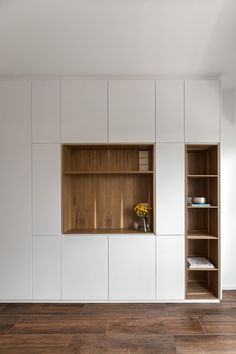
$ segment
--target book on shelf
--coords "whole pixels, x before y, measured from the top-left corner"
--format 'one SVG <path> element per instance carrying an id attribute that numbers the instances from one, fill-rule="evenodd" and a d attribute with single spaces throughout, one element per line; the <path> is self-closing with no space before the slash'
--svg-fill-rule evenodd
<path id="1" fill-rule="evenodd" d="M 209 207 L 212 205 L 208 203 L 192 203 L 191 206 L 198 207 Z"/>
<path id="2" fill-rule="evenodd" d="M 214 266 L 207 258 L 203 257 L 187 257 L 187 263 L 189 268 L 192 269 L 202 268 L 211 269 L 215 268 Z"/>

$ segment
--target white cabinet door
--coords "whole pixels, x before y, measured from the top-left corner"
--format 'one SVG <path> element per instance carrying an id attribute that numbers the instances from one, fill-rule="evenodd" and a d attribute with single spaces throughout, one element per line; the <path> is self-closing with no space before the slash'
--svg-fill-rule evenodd
<path id="1" fill-rule="evenodd" d="M 1 168 L 0 177 L 0 300 L 26 300 L 32 298 L 32 225 L 31 216 L 31 113 L 31 82 L 19 80 L 20 81 L 0 81 L 0 164 Z"/>
<path id="2" fill-rule="evenodd" d="M 108 236 L 99 236 L 101 235 L 92 236 L 88 235 L 84 236 L 63 236 L 62 243 L 62 300 L 80 300 L 84 301 L 95 300 L 108 300 Z"/>
<path id="3" fill-rule="evenodd" d="M 32 141 L 35 143 L 60 143 L 60 81 L 45 81 L 42 80 L 38 81 L 33 81 L 32 84 Z"/>
<path id="4" fill-rule="evenodd" d="M 33 166 L 33 235 L 60 235 L 61 225 L 60 206 L 61 202 L 60 193 L 60 144 L 33 144 L 32 158 Z"/>
<path id="5" fill-rule="evenodd" d="M 155 236 L 145 235 L 143 236 L 127 235 L 109 236 L 109 300 L 155 300 Z"/>
<path id="6" fill-rule="evenodd" d="M 185 297 L 185 267 L 184 236 L 157 236 L 156 249 L 156 286 L 157 300 L 183 300 Z"/>
<path id="7" fill-rule="evenodd" d="M 109 81 L 109 142 L 155 142 L 155 82 L 150 80 L 115 80 L 113 81 Z"/>
<path id="8" fill-rule="evenodd" d="M 181 80 L 160 80 L 156 82 L 156 136 L 157 142 L 184 142 L 184 82 Z"/>
<path id="9" fill-rule="evenodd" d="M 63 143 L 86 143 L 107 142 L 107 124 L 108 126 L 107 117 L 107 81 L 101 80 L 63 80 L 61 83 L 61 138 Z"/>
<path id="10" fill-rule="evenodd" d="M 200 142 L 207 143 L 220 141 L 220 85 L 218 80 L 187 80 L 185 83 L 185 142 Z"/>
<path id="11" fill-rule="evenodd" d="M 61 237 L 57 236 L 48 236 L 40 237 L 34 236 L 33 239 L 33 299 L 38 300 L 59 300 L 61 296 Z"/>
<path id="12" fill-rule="evenodd" d="M 184 234 L 184 144 L 180 143 L 157 143 L 156 160 L 156 193 L 157 211 L 156 216 L 157 234 Z"/>

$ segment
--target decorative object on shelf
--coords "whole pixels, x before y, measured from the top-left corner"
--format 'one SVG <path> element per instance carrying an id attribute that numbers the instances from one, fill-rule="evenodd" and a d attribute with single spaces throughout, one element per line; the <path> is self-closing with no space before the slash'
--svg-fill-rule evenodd
<path id="1" fill-rule="evenodd" d="M 144 232 L 148 232 L 150 231 L 149 222 L 149 216 L 151 208 L 151 206 L 147 203 L 140 203 L 134 206 L 134 211 L 137 216 L 141 219 L 141 224 L 144 231 Z"/>
<path id="2" fill-rule="evenodd" d="M 192 200 L 193 203 L 196 204 L 206 204 L 206 197 L 193 197 Z"/>

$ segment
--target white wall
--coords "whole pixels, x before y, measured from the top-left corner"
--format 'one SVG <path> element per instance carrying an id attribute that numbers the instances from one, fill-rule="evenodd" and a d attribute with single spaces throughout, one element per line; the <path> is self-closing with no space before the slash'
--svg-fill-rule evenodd
<path id="1" fill-rule="evenodd" d="M 222 97 L 222 114 L 221 137 L 221 221 L 222 267 L 222 283 L 223 289 L 236 289 L 236 91 L 230 90 L 223 90 Z"/>

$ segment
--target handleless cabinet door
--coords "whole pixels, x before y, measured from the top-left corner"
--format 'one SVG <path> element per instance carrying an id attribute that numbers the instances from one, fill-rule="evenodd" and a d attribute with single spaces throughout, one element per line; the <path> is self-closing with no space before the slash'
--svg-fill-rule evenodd
<path id="1" fill-rule="evenodd" d="M 155 236 L 146 235 L 142 236 L 126 235 L 122 235 L 118 236 L 109 236 L 109 296 L 110 300 L 155 300 Z"/>
<path id="2" fill-rule="evenodd" d="M 126 142 L 155 142 L 155 81 L 149 80 L 111 80 L 109 83 L 109 142 L 115 142 L 119 143 Z"/>
<path id="3" fill-rule="evenodd" d="M 42 237 L 34 236 L 33 239 L 33 299 L 38 300 L 59 300 L 61 296 L 61 236 L 46 236 Z"/>
<path id="4" fill-rule="evenodd" d="M 184 234 L 184 144 L 180 143 L 157 143 L 156 160 L 156 178 L 157 182 L 156 185 L 156 194 L 157 212 L 156 216 L 157 234 Z"/>
<path id="5" fill-rule="evenodd" d="M 17 80 L 19 81 L 0 81 L 0 164 L 1 168 L 0 177 L 0 300 L 23 300 L 32 299 L 32 231 L 31 208 L 31 113 L 31 85 L 29 81 Z"/>
<path id="6" fill-rule="evenodd" d="M 184 82 L 181 80 L 157 80 L 156 83 L 156 136 L 157 142 L 184 142 Z"/>
<path id="7" fill-rule="evenodd" d="M 32 84 L 32 139 L 33 143 L 60 143 L 60 80 L 49 81 L 45 81 L 41 80 L 39 81 L 33 81 Z"/>
<path id="8" fill-rule="evenodd" d="M 107 142 L 107 81 L 103 80 L 62 80 L 61 85 L 61 138 L 63 143 L 98 143 Z"/>
<path id="9" fill-rule="evenodd" d="M 61 222 L 60 207 L 61 203 L 60 192 L 60 144 L 33 144 L 32 158 L 33 168 L 33 235 L 60 235 L 61 231 Z"/>
<path id="10" fill-rule="evenodd" d="M 62 241 L 62 300 L 78 300 L 87 301 L 92 300 L 96 301 L 103 300 L 108 300 L 108 236 L 103 236 L 99 235 L 93 236 L 88 235 L 84 236 L 63 236 Z"/>
<path id="11" fill-rule="evenodd" d="M 220 85 L 218 80 L 187 80 L 185 83 L 185 141 L 190 143 L 199 142 L 207 143 L 220 141 Z"/>
<path id="12" fill-rule="evenodd" d="M 156 249 L 156 274 L 157 300 L 183 300 L 185 297 L 185 268 L 184 245 L 184 235 L 180 236 L 157 236 Z"/>

